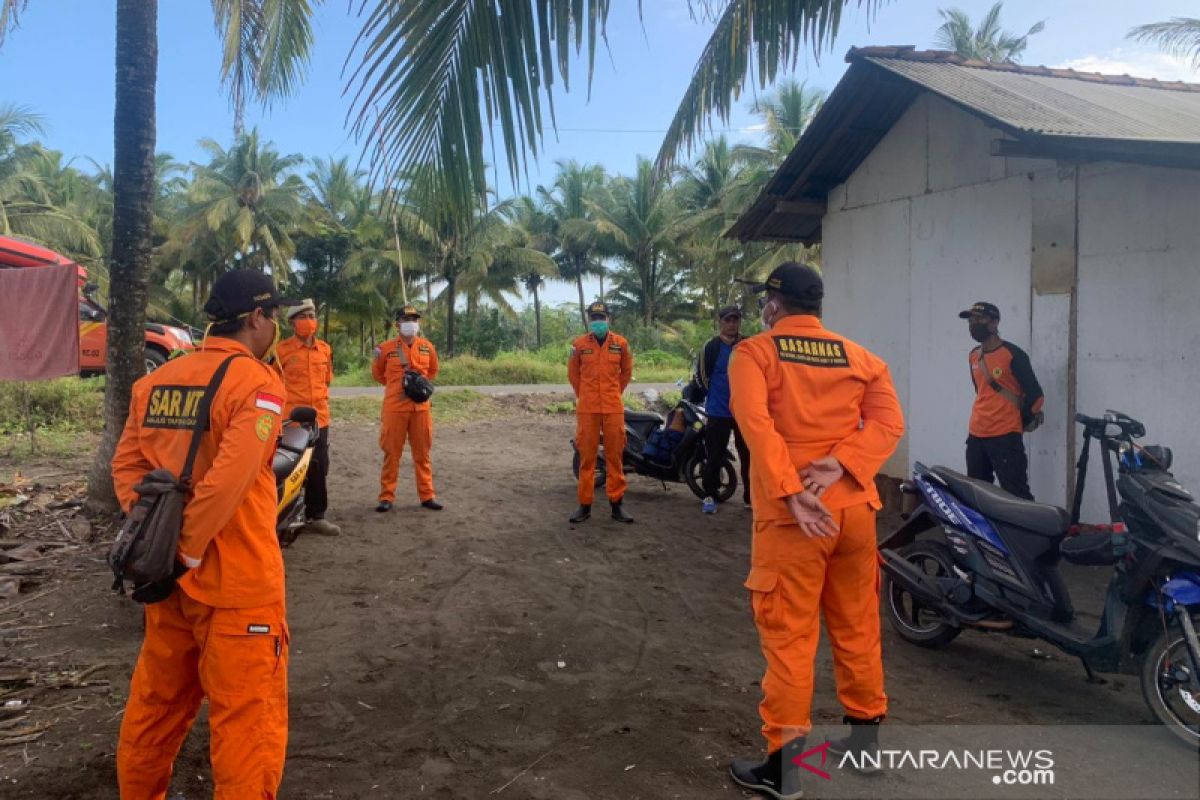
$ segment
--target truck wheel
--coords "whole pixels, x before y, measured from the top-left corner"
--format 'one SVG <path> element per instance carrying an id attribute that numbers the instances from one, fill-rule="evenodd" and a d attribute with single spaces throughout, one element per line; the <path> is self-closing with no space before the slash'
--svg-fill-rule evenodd
<path id="1" fill-rule="evenodd" d="M 166 355 L 156 348 L 150 347 L 146 347 L 144 351 L 144 361 L 146 374 L 149 374 L 166 363 L 167 359 Z"/>

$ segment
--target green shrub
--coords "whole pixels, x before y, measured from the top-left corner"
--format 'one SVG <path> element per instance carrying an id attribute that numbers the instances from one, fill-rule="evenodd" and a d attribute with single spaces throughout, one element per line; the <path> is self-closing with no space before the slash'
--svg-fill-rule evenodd
<path id="1" fill-rule="evenodd" d="M 65 433 L 99 432 L 103 425 L 103 379 L 62 378 L 53 381 L 33 382 L 0 382 L 0 434 L 13 434 L 27 432 L 31 426 L 39 431 L 50 430 Z"/>
<path id="2" fill-rule="evenodd" d="M 574 414 L 576 406 L 575 401 L 560 401 L 544 405 L 545 412 L 549 414 Z"/>

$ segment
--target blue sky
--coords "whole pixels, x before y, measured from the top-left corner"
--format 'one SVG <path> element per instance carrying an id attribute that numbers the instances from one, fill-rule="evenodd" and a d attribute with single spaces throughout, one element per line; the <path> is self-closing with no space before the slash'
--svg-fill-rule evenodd
<path id="1" fill-rule="evenodd" d="M 560 132 L 547 131 L 544 152 L 531 169 L 531 184 L 548 181 L 559 157 L 598 163 L 615 172 L 631 171 L 639 154 L 654 155 L 712 25 L 690 19 L 685 0 L 643 0 L 645 20 L 638 22 L 636 0 L 612 0 L 609 29 L 610 50 L 599 54 L 590 102 L 585 91 L 583 63 L 575 67 L 572 93 L 556 98 Z M 112 154 L 114 0 L 34 0 L 0 52 L 0 102 L 27 106 L 44 116 L 47 145 L 73 156 L 109 164 Z M 1164 78 L 1200 80 L 1186 65 L 1123 38 L 1130 27 L 1175 16 L 1195 16 L 1194 3 L 1187 0 L 1146 0 L 1135 4 L 1104 0 L 1007 0 L 1003 18 L 1006 28 L 1023 30 L 1045 18 L 1046 31 L 1031 40 L 1024 62 Z M 232 134 L 232 114 L 218 84 L 219 51 L 208 0 L 159 0 L 158 149 L 185 161 L 202 158 L 196 141 L 207 136 L 226 143 Z M 308 80 L 299 93 L 268 110 L 251 109 L 246 118 L 283 152 L 358 157 L 361 149 L 343 125 L 349 108 L 342 68 L 360 21 L 347 13 L 348 0 L 327 0 L 316 21 L 316 48 Z M 848 11 L 835 46 L 817 61 L 810 55 L 797 66 L 796 76 L 819 88 L 832 88 L 846 67 L 842 56 L 851 45 L 908 44 L 929 47 L 939 22 L 938 7 L 958 6 L 978 20 L 992 0 L 890 0 L 871 18 L 857 8 Z M 728 125 L 734 139 L 754 139 L 749 92 Z M 570 299 L 572 292 L 566 287 L 551 298 L 555 302 Z M 502 164 L 500 186 L 502 194 L 511 189 Z"/>

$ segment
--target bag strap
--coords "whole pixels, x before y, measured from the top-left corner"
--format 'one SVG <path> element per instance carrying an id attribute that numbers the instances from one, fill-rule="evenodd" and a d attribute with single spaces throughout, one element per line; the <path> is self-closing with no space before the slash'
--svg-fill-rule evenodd
<path id="1" fill-rule="evenodd" d="M 206 388 L 200 403 L 189 448 L 179 480 L 181 484 L 186 485 L 190 483 L 195 460 L 197 456 L 202 436 L 209 423 L 211 405 L 218 389 L 225 376 L 232 361 L 244 355 L 235 354 L 230 356 L 219 365 Z"/>
<path id="2" fill-rule="evenodd" d="M 402 339 L 398 339 L 397 342 L 398 358 L 400 359 L 402 367 L 407 371 L 410 367 L 410 362 L 406 352 L 404 343 Z"/>
<path id="3" fill-rule="evenodd" d="M 987 366 L 984 350 L 981 344 L 980 349 L 980 363 L 985 378 L 989 383 L 992 389 L 1001 395 L 1009 402 L 1016 407 L 1018 411 L 1022 411 L 1022 405 L 1021 398 L 1016 394 L 993 378 L 990 371 Z"/>

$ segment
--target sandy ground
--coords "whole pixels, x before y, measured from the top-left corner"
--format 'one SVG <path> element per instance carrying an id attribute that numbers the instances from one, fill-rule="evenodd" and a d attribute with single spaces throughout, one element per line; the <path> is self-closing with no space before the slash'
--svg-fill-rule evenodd
<path id="1" fill-rule="evenodd" d="M 555 800 L 743 797 L 725 775 L 729 757 L 759 750 L 757 704 L 762 665 L 742 583 L 748 562 L 750 515 L 738 506 L 704 518 L 688 488 L 632 477 L 627 503 L 638 524 L 622 527 L 602 514 L 574 529 L 565 521 L 576 502 L 569 470 L 572 419 L 514 410 L 501 419 L 442 426 L 435 432 L 435 482 L 447 509 L 438 514 L 419 509 L 406 462 L 396 511 L 374 514 L 378 459 L 375 425 L 334 423 L 331 517 L 345 529 L 341 539 L 301 538 L 287 551 L 289 615 L 293 633 L 289 754 L 282 798 L 533 798 Z M 140 640 L 140 612 L 132 602 L 112 595 L 98 551 L 35 590 L 51 592 L 15 611 L 0 610 L 0 625 L 60 625 L 0 639 L 0 675 L 15 664 L 57 667 L 108 664 L 98 685 L 60 691 L 52 729 L 31 745 L 0 748 L 0 797 L 48 800 L 116 798 L 114 752 L 127 681 Z M 884 630 L 892 722 L 898 725 L 1140 724 L 1149 720 L 1134 679 L 1118 677 L 1103 685 L 1086 684 L 1078 664 L 1057 653 L 1046 659 L 1031 657 L 1035 642 L 971 633 L 937 654 L 911 647 Z M 1188 754 L 1148 725 L 1138 758 L 1157 760 L 1165 777 L 1144 784 L 1146 797 L 1188 797 Z M 172 797 L 209 797 L 206 724 L 197 724 L 178 761 Z M 822 648 L 814 717 L 822 724 L 840 721 L 828 652 Z M 1049 796 L 1097 796 L 1085 786 L 1060 787 Z M 892 796 L 886 780 L 867 785 L 866 796 Z M 1097 591 L 1077 605 L 1098 607 Z"/>

